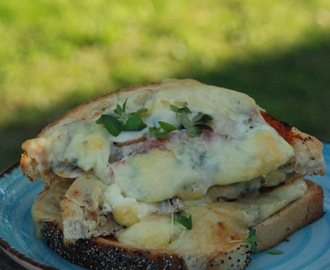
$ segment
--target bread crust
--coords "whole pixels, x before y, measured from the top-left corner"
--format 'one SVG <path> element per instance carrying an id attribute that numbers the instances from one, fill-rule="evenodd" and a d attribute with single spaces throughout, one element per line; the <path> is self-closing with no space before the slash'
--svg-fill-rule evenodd
<path id="1" fill-rule="evenodd" d="M 324 197 L 322 188 L 314 182 L 307 180 L 305 180 L 308 186 L 308 191 L 305 196 L 297 200 L 259 224 L 255 226 L 258 245 L 258 250 L 263 251 L 268 249 L 280 243 L 301 228 L 324 216 L 323 207 L 323 197 Z"/>
<path id="2" fill-rule="evenodd" d="M 74 244 L 65 245 L 63 241 L 63 235 L 61 230 L 58 225 L 50 222 L 45 222 L 41 231 L 43 240 L 55 251 L 58 253 L 64 258 L 74 263 L 93 269 L 100 269 L 104 270 L 109 269 L 176 269 L 186 269 L 183 260 L 175 254 L 169 254 L 156 251 L 141 250 L 127 246 L 113 239 L 109 238 L 78 239 Z"/>
<path id="3" fill-rule="evenodd" d="M 293 166 L 290 166 L 296 170 L 294 171 L 302 175 L 314 175 L 318 174 L 323 175 L 325 174 L 324 165 L 324 161 L 322 155 L 323 144 L 316 138 L 312 136 L 302 132 L 296 128 L 291 126 L 288 124 L 277 119 L 264 110 L 260 109 L 261 114 L 267 123 L 275 129 L 294 149 L 296 154 Z"/>
<path id="4" fill-rule="evenodd" d="M 117 241 L 113 238 L 103 238 L 81 239 L 72 244 L 65 245 L 63 241 L 63 235 L 60 228 L 57 224 L 49 222 L 45 222 L 41 231 L 44 241 L 54 250 L 66 259 L 76 264 L 86 266 L 92 269 L 186 269 L 185 261 L 176 254 L 165 253 L 155 250 L 143 250 L 131 247 Z M 305 196 L 297 200 L 253 228 L 256 230 L 258 251 L 264 251 L 276 245 L 286 239 L 295 232 L 301 228 L 317 220 L 323 216 L 323 190 L 319 185 L 309 180 L 305 180 L 308 186 L 308 191 Z M 210 261 L 206 269 L 225 269 L 223 259 L 220 258 L 218 266 Z M 237 254 L 244 252 L 244 245 L 227 252 L 233 257 Z M 245 261 L 238 267 L 233 269 L 245 269 L 250 261 L 250 254 L 247 252 Z"/>

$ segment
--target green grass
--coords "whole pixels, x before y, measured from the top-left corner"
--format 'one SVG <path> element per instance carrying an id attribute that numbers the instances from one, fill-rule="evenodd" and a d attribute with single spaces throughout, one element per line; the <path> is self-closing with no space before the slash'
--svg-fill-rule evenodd
<path id="1" fill-rule="evenodd" d="M 254 97 L 260 105 L 279 118 L 322 139 L 330 140 L 329 109 L 330 99 L 330 4 L 328 0 L 282 1 L 241 0 L 225 1 L 212 0 L 198 1 L 153 1 L 149 0 L 127 1 L 84 0 L 78 1 L 12 0 L 0 1 L 0 171 L 18 160 L 21 152 L 20 146 L 23 141 L 36 135 L 42 127 L 73 106 L 106 92 L 133 84 L 161 81 L 165 78 L 194 78 L 203 82 L 243 91 Z"/>

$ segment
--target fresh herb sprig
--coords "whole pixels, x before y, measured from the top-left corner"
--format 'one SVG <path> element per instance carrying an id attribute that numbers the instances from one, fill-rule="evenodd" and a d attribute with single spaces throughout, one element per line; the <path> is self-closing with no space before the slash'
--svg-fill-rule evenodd
<path id="1" fill-rule="evenodd" d="M 174 125 L 163 121 L 158 121 L 159 127 L 150 127 L 149 130 L 152 136 L 153 136 L 160 139 L 164 139 L 168 138 L 170 132 L 178 129 L 177 126 Z"/>
<path id="2" fill-rule="evenodd" d="M 170 105 L 170 109 L 177 114 L 180 124 L 179 126 L 162 121 L 158 121 L 158 127 L 149 127 L 149 131 L 151 135 L 162 140 L 168 138 L 170 132 L 176 130 L 185 129 L 188 135 L 192 137 L 199 136 L 203 130 L 207 130 L 214 131 L 208 123 L 209 121 L 213 120 L 212 116 L 199 112 L 190 120 L 187 115 L 193 113 L 186 105 L 179 107 L 174 105 Z M 148 109 L 146 108 L 142 108 L 134 112 L 126 113 L 127 98 L 122 105 L 118 104 L 111 114 L 103 114 L 96 122 L 96 123 L 104 126 L 110 134 L 116 137 L 123 131 L 139 131 L 147 127 L 142 118 L 147 113 Z"/>
<path id="3" fill-rule="evenodd" d="M 213 117 L 207 114 L 200 112 L 196 115 L 190 120 L 189 121 L 188 114 L 192 113 L 192 112 L 187 106 L 179 107 L 178 107 L 174 105 L 170 105 L 171 110 L 176 113 L 182 125 L 183 129 L 185 129 L 187 133 L 190 137 L 194 137 L 198 136 L 203 132 L 201 131 L 206 130 L 213 131 L 213 130 L 210 125 L 206 124 L 210 121 L 213 120 Z"/>
<path id="4" fill-rule="evenodd" d="M 149 130 L 152 136 L 157 138 L 164 139 L 168 138 L 170 132 L 176 130 L 185 129 L 187 133 L 190 137 L 195 137 L 200 135 L 203 130 L 207 130 L 214 131 L 207 123 L 213 119 L 213 117 L 207 114 L 200 112 L 195 115 L 190 121 L 187 115 L 193 112 L 185 105 L 181 107 L 176 106 L 171 104 L 170 109 L 177 114 L 178 119 L 179 117 L 180 126 L 173 125 L 173 124 L 162 121 L 158 121 L 159 127 L 150 127 Z"/>
<path id="5" fill-rule="evenodd" d="M 242 241 L 249 244 L 250 244 L 250 245 L 252 252 L 253 253 L 257 253 L 259 252 L 257 248 L 257 242 L 256 231 L 255 229 L 251 229 L 250 231 L 249 229 L 249 233 L 247 238 Z"/>
<path id="6" fill-rule="evenodd" d="M 184 227 L 185 229 L 190 230 L 192 229 L 192 215 L 186 216 L 184 212 L 179 212 L 174 214 L 174 221 L 178 223 Z"/>
<path id="7" fill-rule="evenodd" d="M 257 253 L 259 252 L 257 248 L 257 243 L 256 230 L 254 229 L 250 229 L 247 238 L 239 240 L 232 240 L 228 242 L 231 243 L 246 243 L 250 245 L 252 253 Z"/>
<path id="8" fill-rule="evenodd" d="M 112 114 L 104 114 L 95 122 L 104 126 L 110 134 L 116 137 L 123 131 L 139 131 L 147 127 L 142 118 L 142 116 L 149 110 L 146 108 L 142 108 L 135 112 L 128 113 L 126 112 L 127 98 L 121 107 L 118 103 Z"/>
<path id="9" fill-rule="evenodd" d="M 284 251 L 276 249 L 270 249 L 266 251 L 268 252 L 266 253 L 274 255 L 279 255 L 284 254 Z"/>

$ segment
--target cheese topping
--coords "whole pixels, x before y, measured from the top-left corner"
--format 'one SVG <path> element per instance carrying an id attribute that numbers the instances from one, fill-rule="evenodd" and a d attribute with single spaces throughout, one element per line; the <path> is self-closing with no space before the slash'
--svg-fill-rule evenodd
<path id="1" fill-rule="evenodd" d="M 124 161 L 112 166 L 115 181 L 122 189 L 125 194 L 138 200 L 148 202 L 157 202 L 177 196 L 183 199 L 195 199 L 203 196 L 212 185 L 224 185 L 251 180 L 259 176 L 277 170 L 279 163 L 285 163 L 290 157 L 291 150 L 284 141 L 280 140 L 271 128 L 260 127 L 252 130 L 239 139 L 229 138 L 215 133 L 202 135 L 194 138 L 182 135 L 175 135 L 169 141 L 165 149 L 153 148 L 138 154 L 128 156 Z M 270 148 L 266 146 L 274 145 Z"/>
<path id="2" fill-rule="evenodd" d="M 216 258 L 218 254 L 228 249 L 233 244 L 235 239 L 245 239 L 249 228 L 259 223 L 290 203 L 303 196 L 307 190 L 307 184 L 302 180 L 298 180 L 294 182 L 278 188 L 271 192 L 262 194 L 255 198 L 243 201 L 235 202 L 217 202 L 190 208 L 188 211 L 192 215 L 193 225 L 192 230 L 185 230 L 177 224 L 171 225 L 171 216 L 167 216 L 153 215 L 136 224 L 124 230 L 119 231 L 116 235 L 119 241 L 130 245 L 134 247 L 161 250 L 167 252 L 174 252 L 182 256 L 185 260 L 188 269 L 205 269 L 207 261 L 211 258 Z"/>
<path id="3" fill-rule="evenodd" d="M 185 202 L 185 209 L 192 217 L 193 226 L 191 230 L 187 230 L 178 223 L 173 220 L 173 213 L 148 213 L 144 210 L 144 215 L 135 223 L 126 228 L 110 223 L 104 230 L 107 236 L 112 229 L 117 240 L 133 247 L 166 252 L 175 252 L 184 258 L 188 269 L 203 269 L 210 258 L 215 257 L 224 250 L 228 250 L 233 243 L 245 239 L 249 228 L 261 222 L 290 203 L 302 197 L 307 192 L 307 185 L 303 179 L 298 179 L 291 183 L 280 186 L 269 192 L 261 193 L 257 196 L 252 198 L 241 199 L 234 202 L 218 202 L 214 200 L 207 200 L 194 203 L 190 201 Z M 96 178 L 89 176 L 80 178 L 73 183 L 69 189 L 71 182 L 58 182 L 52 185 L 51 189 L 44 191 L 35 203 L 32 210 L 35 221 L 61 221 L 59 203 L 63 197 L 76 201 L 78 206 L 95 210 L 95 206 L 103 203 L 102 195 L 109 194 L 115 207 L 123 204 L 130 203 L 132 199 L 122 197 L 116 184 L 111 185 L 106 188 L 102 182 Z M 150 209 L 160 211 L 160 205 L 140 204 L 138 208 L 150 207 Z M 83 194 L 74 191 L 88 189 Z M 79 227 L 74 228 L 73 233 L 83 228 Z M 131 217 L 130 213 L 126 213 L 126 219 Z M 96 233 L 103 232 L 99 228 Z M 73 219 L 78 226 L 77 219 Z M 115 209 L 107 209 L 111 212 Z M 77 187 L 83 185 L 82 189 Z M 89 179 L 93 184 L 88 183 Z"/>

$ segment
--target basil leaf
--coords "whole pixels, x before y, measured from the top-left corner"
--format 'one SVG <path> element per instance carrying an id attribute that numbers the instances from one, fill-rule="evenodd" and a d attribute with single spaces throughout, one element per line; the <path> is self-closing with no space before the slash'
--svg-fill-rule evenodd
<path id="1" fill-rule="evenodd" d="M 166 132 L 170 132 L 175 130 L 178 128 L 174 125 L 166 122 L 160 121 L 158 121 L 158 123 L 162 129 Z"/>
<path id="2" fill-rule="evenodd" d="M 121 130 L 128 131 L 139 131 L 143 129 L 147 126 L 140 117 L 134 114 L 135 115 L 131 115 L 123 126 L 123 129 Z"/>
<path id="3" fill-rule="evenodd" d="M 115 136 L 115 137 L 119 135 L 119 134 L 123 129 L 123 127 L 120 121 L 115 117 L 111 115 L 101 115 L 101 117 L 95 122 L 98 124 L 102 124 L 107 130 L 111 135 Z"/>
<path id="4" fill-rule="evenodd" d="M 186 215 L 182 212 L 179 212 L 174 215 L 174 221 L 178 222 L 180 224 L 188 230 L 191 230 L 192 228 L 192 216 L 190 215 L 189 217 L 185 216 Z"/>

